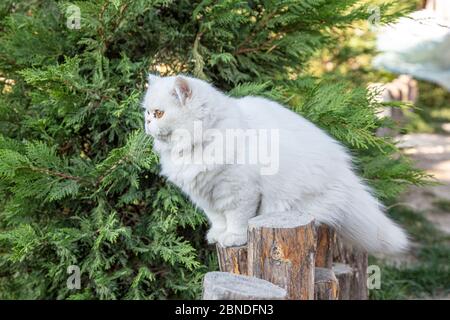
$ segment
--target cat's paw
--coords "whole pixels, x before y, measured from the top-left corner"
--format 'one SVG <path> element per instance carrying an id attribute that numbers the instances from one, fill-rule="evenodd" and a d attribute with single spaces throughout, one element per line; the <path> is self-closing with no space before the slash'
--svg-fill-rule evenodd
<path id="1" fill-rule="evenodd" d="M 210 228 L 206 235 L 206 239 L 208 243 L 209 244 L 213 244 L 219 241 L 219 237 L 224 233 L 225 233 L 225 228 L 221 229 L 222 228 Z"/>
<path id="2" fill-rule="evenodd" d="M 218 239 L 219 244 L 223 246 L 224 247 L 237 246 L 244 245 L 247 241 L 247 234 L 246 232 L 242 233 L 238 233 L 226 232 L 222 234 L 221 234 Z"/>

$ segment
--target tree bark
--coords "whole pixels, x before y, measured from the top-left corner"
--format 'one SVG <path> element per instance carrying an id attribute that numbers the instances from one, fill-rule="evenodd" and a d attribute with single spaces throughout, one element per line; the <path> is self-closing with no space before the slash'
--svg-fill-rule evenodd
<path id="1" fill-rule="evenodd" d="M 349 300 L 368 300 L 367 276 L 368 258 L 368 253 L 354 246 L 344 243 L 340 237 L 337 237 L 334 248 L 334 262 L 347 264 L 348 266 L 352 268 L 353 273 L 352 277 Z"/>
<path id="2" fill-rule="evenodd" d="M 315 267 L 326 268 L 331 269 L 333 262 L 333 252 L 334 244 L 336 240 L 336 234 L 333 228 L 323 224 L 321 224 L 316 228 L 317 236 L 316 256 L 315 261 Z"/>
<path id="3" fill-rule="evenodd" d="M 314 279 L 315 249 L 316 243 L 315 236 L 314 221 L 313 217 L 293 211 L 283 213 L 259 216 L 249 220 L 248 239 L 248 275 L 269 281 L 287 290 L 288 295 L 288 299 L 299 300 L 314 299 Z"/>
<path id="4" fill-rule="evenodd" d="M 332 269 L 338 281 L 339 287 L 338 300 L 350 300 L 352 296 L 351 291 L 352 287 L 353 275 L 353 269 L 349 266 L 345 264 L 339 263 L 334 263 Z"/>
<path id="5" fill-rule="evenodd" d="M 331 269 L 324 268 L 320 268 L 316 267 L 315 270 L 314 296 L 314 300 L 337 300 L 338 298 L 339 286 L 338 281 L 334 273 Z"/>
<path id="6" fill-rule="evenodd" d="M 247 246 L 225 247 L 221 246 L 220 244 L 216 244 L 216 250 L 217 252 L 220 271 L 224 272 L 228 272 L 240 275 L 248 275 L 247 268 Z"/>

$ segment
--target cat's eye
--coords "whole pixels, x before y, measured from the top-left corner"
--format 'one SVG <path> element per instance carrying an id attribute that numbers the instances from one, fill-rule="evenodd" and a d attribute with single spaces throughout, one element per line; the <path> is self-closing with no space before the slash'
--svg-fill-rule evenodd
<path id="1" fill-rule="evenodd" d="M 154 111 L 153 114 L 154 118 L 160 119 L 158 118 L 160 118 L 164 115 L 164 111 L 158 110 L 158 109 Z"/>

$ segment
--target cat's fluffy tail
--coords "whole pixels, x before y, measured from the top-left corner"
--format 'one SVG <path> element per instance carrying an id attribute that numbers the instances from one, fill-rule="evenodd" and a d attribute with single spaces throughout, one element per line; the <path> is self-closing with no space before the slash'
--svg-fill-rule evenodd
<path id="1" fill-rule="evenodd" d="M 347 203 L 345 213 L 340 218 L 338 230 L 345 238 L 371 252 L 380 252 L 390 254 L 403 252 L 407 250 L 409 245 L 409 241 L 405 232 L 393 221 L 384 214 L 382 205 L 364 188 L 352 193 L 350 203 Z"/>

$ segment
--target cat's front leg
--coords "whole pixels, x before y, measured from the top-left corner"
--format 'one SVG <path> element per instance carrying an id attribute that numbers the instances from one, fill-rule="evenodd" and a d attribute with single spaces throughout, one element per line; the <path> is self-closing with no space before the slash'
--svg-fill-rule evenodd
<path id="1" fill-rule="evenodd" d="M 246 175 L 246 172 L 236 168 L 236 170 L 225 171 L 215 184 L 211 194 L 211 200 L 210 204 L 214 211 L 222 213 L 226 221 L 226 229 L 218 237 L 217 242 L 224 247 L 244 245 L 247 241 L 247 236 L 248 220 L 256 215 L 260 203 L 261 197 L 259 190 L 255 186 L 256 183 L 249 178 L 250 174 Z"/>
<path id="2" fill-rule="evenodd" d="M 230 209 L 225 211 L 224 214 L 226 218 L 226 231 L 219 236 L 218 241 L 224 247 L 244 245 L 247 241 L 248 220 L 255 216 L 256 216 L 257 210 L 258 204 L 257 206 L 258 201 L 252 199 L 248 199 L 249 201 L 244 205 L 237 206 L 236 208 Z"/>
<path id="3" fill-rule="evenodd" d="M 247 232 L 248 220 L 252 216 L 243 216 L 241 212 L 237 211 L 226 211 L 227 223 L 227 227 L 225 231 L 219 236 L 218 241 L 221 245 L 225 247 L 236 246 L 244 245 L 247 241 Z"/>
<path id="4" fill-rule="evenodd" d="M 219 237 L 226 231 L 226 220 L 224 215 L 222 214 L 209 211 L 205 211 L 206 214 L 209 220 L 211 227 L 208 231 L 206 235 L 206 239 L 209 244 L 213 244 L 217 242 L 218 242 Z"/>

